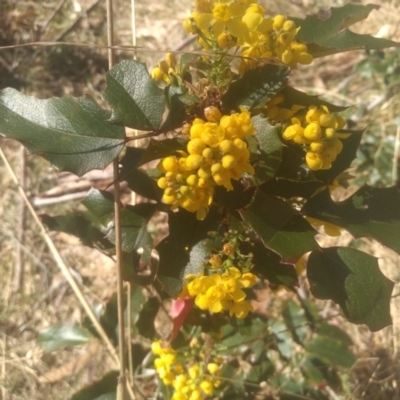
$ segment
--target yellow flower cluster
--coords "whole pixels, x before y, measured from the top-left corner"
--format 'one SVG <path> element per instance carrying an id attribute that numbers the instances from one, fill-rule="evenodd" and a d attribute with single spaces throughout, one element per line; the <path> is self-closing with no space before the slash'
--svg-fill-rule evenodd
<path id="1" fill-rule="evenodd" d="M 282 93 L 278 93 L 271 98 L 265 105 L 267 117 L 271 121 L 283 122 L 289 119 L 301 109 L 305 107 L 295 104 L 289 109 L 282 106 L 282 103 L 284 103 L 285 99 Z"/>
<path id="2" fill-rule="evenodd" d="M 291 125 L 288 126 L 283 133 L 283 138 L 287 140 L 292 140 L 298 144 L 303 144 L 307 146 L 306 163 L 311 170 L 318 170 L 331 168 L 332 163 L 343 149 L 343 145 L 340 139 L 349 136 L 336 132 L 345 126 L 345 120 L 339 116 L 332 115 L 326 106 L 310 106 L 305 116 L 291 119 Z"/>
<path id="3" fill-rule="evenodd" d="M 208 396 L 213 394 L 215 390 L 220 384 L 220 380 L 217 377 L 209 376 L 218 374 L 219 370 L 218 364 L 210 361 L 204 368 L 198 363 L 183 364 L 178 362 L 176 351 L 169 346 L 163 347 L 159 340 L 152 343 L 152 351 L 157 357 L 154 362 L 155 368 L 158 375 L 165 385 L 172 386 L 175 391 L 170 400 L 203 400 Z"/>
<path id="4" fill-rule="evenodd" d="M 173 53 L 166 53 L 165 60 L 159 61 L 158 66 L 153 69 L 151 73 L 152 78 L 157 81 L 163 81 L 168 84 L 169 84 L 171 80 L 171 76 L 175 76 L 177 72 L 177 61 Z"/>
<path id="5" fill-rule="evenodd" d="M 239 67 L 240 74 L 257 66 L 261 63 L 253 58 L 270 59 L 279 59 L 282 63 L 291 67 L 295 67 L 299 64 L 310 64 L 313 60 L 313 56 L 308 51 L 307 45 L 296 41 L 295 38 L 300 28 L 297 27 L 293 20 L 288 20 L 284 15 L 276 15 L 275 17 L 267 19 L 257 19 L 261 22 L 250 31 L 243 41 L 238 41 L 238 44 L 242 46 L 242 56 L 249 57 L 249 59 L 244 59 Z M 260 9 L 260 16 L 262 16 L 261 11 L 262 7 L 257 5 L 253 5 L 248 9 Z"/>
<path id="6" fill-rule="evenodd" d="M 231 179 L 239 180 L 243 173 L 254 174 L 254 169 L 249 162 L 250 153 L 244 138 L 255 133 L 255 129 L 252 123 L 250 114 L 244 107 L 241 112 L 226 116 L 222 116 L 219 110 L 215 107 L 208 107 L 205 111 L 207 122 L 197 117 L 193 122 L 189 133 L 190 139 L 187 145 L 187 152 L 181 152 L 180 157 L 174 156 L 167 157 L 160 162 L 158 167 L 165 175 L 157 180 L 157 185 L 164 190 L 163 202 L 170 205 L 174 209 L 181 206 L 190 212 L 195 212 L 199 221 L 205 218 L 209 206 L 212 202 L 215 185 L 224 186 L 228 191 L 233 189 Z"/>
<path id="7" fill-rule="evenodd" d="M 247 294 L 241 289 L 254 285 L 258 278 L 253 274 L 248 272 L 243 274 L 237 267 L 231 267 L 221 274 L 214 274 L 210 276 L 200 276 L 190 275 L 185 278 L 189 280 L 180 296 L 190 295 L 195 298 L 195 303 L 200 309 L 209 310 L 214 313 L 218 313 L 224 311 L 229 311 L 231 316 L 235 315 L 238 318 L 245 318 L 249 312 L 254 310 L 249 302 L 245 300 Z"/>
<path id="8" fill-rule="evenodd" d="M 265 18 L 265 9 L 253 0 L 196 0 L 195 5 L 196 9 L 191 13 L 191 17 L 182 22 L 187 33 L 196 33 L 201 32 L 199 43 L 206 49 L 210 48 L 209 43 L 213 42 L 221 48 L 229 48 L 235 43 L 241 47 L 242 55 L 250 58 L 243 61 L 239 68 L 240 72 L 256 67 L 260 63 L 252 58 L 273 59 L 278 59 L 285 64 L 294 67 L 298 64 L 310 64 L 313 59 L 305 44 L 296 41 L 295 37 L 299 29 L 294 22 L 279 14 L 273 18 Z"/>

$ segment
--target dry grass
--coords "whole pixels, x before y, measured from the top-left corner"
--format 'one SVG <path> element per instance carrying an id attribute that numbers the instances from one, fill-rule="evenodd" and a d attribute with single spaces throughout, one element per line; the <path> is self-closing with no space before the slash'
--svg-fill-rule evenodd
<path id="1" fill-rule="evenodd" d="M 0 284 L 3 289 L 0 296 L 0 398 L 7 399 L 19 398 L 37 400 L 66 399 L 79 388 L 101 376 L 112 365 L 104 349 L 96 343 L 89 346 L 70 348 L 45 355 L 36 342 L 38 331 L 61 321 L 81 323 L 84 317 L 82 309 L 48 252 L 42 238 L 28 215 L 23 216 L 23 243 L 20 252 L 23 279 L 17 292 L 12 291 L 18 256 L 18 222 L 21 218 L 21 201 L 2 164 L 0 164 L 1 201 L 0 212 L 2 223 L 0 230 Z M 107 69 L 106 51 L 83 48 L 55 47 L 46 49 L 28 48 L 0 52 L 0 88 L 11 86 L 40 98 L 68 95 L 79 96 L 89 94 L 99 100 L 105 84 L 104 75 Z M 105 11 L 103 2 L 88 12 L 94 1 L 82 0 L 49 0 L 40 2 L 7 0 L 0 3 L 0 45 L 61 38 L 66 41 L 105 45 Z M 360 356 L 350 375 L 347 395 L 339 398 L 359 398 L 371 400 L 400 398 L 399 391 L 400 383 L 398 359 L 400 343 L 399 297 L 394 297 L 392 312 L 395 324 L 377 333 L 369 333 L 365 328 L 352 325 L 338 319 L 355 340 L 355 350 Z M 382 93 L 382 83 L 374 84 L 352 72 L 353 66 L 363 57 L 362 53 L 353 54 L 349 53 L 315 61 L 312 68 L 300 68 L 292 77 L 293 83 L 305 89 L 315 88 L 317 92 L 335 103 L 372 105 Z M 151 66 L 162 56 L 162 51 L 175 48 L 184 38 L 180 22 L 187 14 L 191 4 L 189 0 L 160 0 L 156 2 L 136 2 L 138 45 L 144 48 L 138 54 L 139 59 Z M 84 291 L 91 302 L 105 302 L 111 296 L 116 281 L 112 263 L 97 252 L 88 250 L 67 235 L 53 234 L 54 239 L 68 265 L 74 269 Z M 400 40 L 399 24 L 400 6 L 399 1 L 388 1 L 365 22 L 358 25 L 359 31 L 377 34 L 384 25 L 392 38 Z M 27 155 L 26 160 L 25 188 L 30 195 L 40 194 L 57 183 L 57 174 L 42 160 Z M 399 92 L 372 108 L 368 114 L 359 114 L 356 123 L 363 126 L 370 121 L 382 127 L 383 134 L 387 134 L 387 125 L 392 123 L 400 107 Z M 280 13 L 295 15 L 314 12 L 322 7 L 343 5 L 349 1 L 314 1 L 304 0 L 273 2 L 261 0 L 271 14 Z M 377 244 L 365 241 L 360 244 L 362 249 L 380 258 L 382 269 L 394 282 L 400 282 L 399 256 Z M 117 0 L 115 10 L 117 44 L 131 45 L 130 1 Z M 1 145 L 14 169 L 19 173 L 21 168 L 21 149 L 16 143 L 2 140 Z M 57 214 L 70 209 L 72 205 L 37 210 Z M 324 245 L 337 245 L 338 241 L 329 241 L 326 237 L 321 239 Z M 118 58 L 131 58 L 133 53 L 120 52 Z M 326 313 L 338 311 L 334 305 L 327 304 Z M 344 235 L 340 240 L 346 246 L 352 238 Z M 367 1 L 353 1 L 366 5 Z M 396 284 L 395 296 L 400 291 Z M 73 26 L 79 17 L 81 22 Z M 353 79 L 345 81 L 350 74 Z"/>

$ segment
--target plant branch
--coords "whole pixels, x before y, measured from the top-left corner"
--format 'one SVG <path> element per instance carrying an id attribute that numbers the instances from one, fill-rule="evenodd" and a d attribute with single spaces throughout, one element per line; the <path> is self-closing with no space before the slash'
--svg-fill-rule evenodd
<path id="1" fill-rule="evenodd" d="M 117 400 L 126 400 L 126 393 L 127 385 L 125 372 L 126 368 L 126 360 L 125 353 L 126 348 L 125 341 L 124 306 L 124 292 L 122 274 L 122 240 L 121 217 L 120 189 L 119 176 L 119 161 L 117 156 L 113 162 L 114 196 L 114 217 L 115 237 L 116 257 L 117 279 L 118 320 L 119 357 L 120 359 L 120 369 L 117 390 Z M 107 22 L 108 52 L 109 70 L 115 65 L 115 55 L 112 47 L 114 43 L 113 8 L 112 0 L 106 0 L 107 16 Z"/>

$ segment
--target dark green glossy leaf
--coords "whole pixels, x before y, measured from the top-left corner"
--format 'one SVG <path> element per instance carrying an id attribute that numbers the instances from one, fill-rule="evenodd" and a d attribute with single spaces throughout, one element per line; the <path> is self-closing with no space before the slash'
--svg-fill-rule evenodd
<path id="1" fill-rule="evenodd" d="M 165 107 L 165 100 L 163 92 L 150 76 L 145 65 L 139 62 L 131 60 L 124 60 L 109 71 L 106 76 L 107 87 L 102 96 L 112 109 L 112 114 L 111 121 L 117 124 L 140 130 L 154 130 L 160 127 Z"/>
<path id="2" fill-rule="evenodd" d="M 90 341 L 93 336 L 88 330 L 77 325 L 73 324 L 60 324 L 48 328 L 40 332 L 38 338 L 38 342 L 43 348 L 45 352 L 51 352 L 66 346 L 72 346 L 84 344 Z"/>
<path id="3" fill-rule="evenodd" d="M 299 215 L 287 204 L 276 197 L 268 195 L 260 191 L 258 191 L 252 203 L 245 209 L 239 211 L 243 218 L 261 238 L 265 246 L 275 251 L 280 254 L 285 262 L 290 262 L 295 263 L 301 255 L 316 248 L 316 243 L 314 238 L 316 231 Z"/>
<path id="4" fill-rule="evenodd" d="M 104 376 L 99 380 L 75 393 L 70 400 L 116 400 L 116 393 L 119 373 L 116 371 L 111 371 Z"/>
<path id="5" fill-rule="evenodd" d="M 390 307 L 390 300 L 393 287 L 393 283 L 383 275 L 379 268 L 377 259 L 356 249 L 340 247 L 333 247 L 313 251 L 308 259 L 307 274 L 313 295 L 320 299 L 330 299 L 339 304 L 349 321 L 358 324 L 366 324 L 373 332 L 391 324 Z"/>
<path id="6" fill-rule="evenodd" d="M 146 299 L 140 286 L 133 284 L 131 284 L 131 299 L 130 297 L 131 321 L 134 326 L 137 322 L 140 316 L 140 314 L 146 301 Z"/>
<path id="7" fill-rule="evenodd" d="M 306 337 L 309 332 L 308 321 L 305 315 L 304 309 L 292 300 L 288 300 L 285 304 L 282 313 L 282 315 L 287 326 L 291 331 L 294 338 L 298 343 L 302 344 Z"/>
<path id="8" fill-rule="evenodd" d="M 203 264 L 208 258 L 210 254 L 210 250 L 203 243 L 208 237 L 207 232 L 217 230 L 218 222 L 216 210 L 212 208 L 204 221 L 197 220 L 195 214 L 186 211 L 181 208 L 178 213 L 169 212 L 169 236 L 160 242 L 156 249 L 158 251 L 160 259 L 159 263 L 158 278 L 165 290 L 173 297 L 177 296 L 181 290 L 182 286 L 182 279 L 188 274 L 199 274 L 202 272 Z"/>
<path id="9" fill-rule="evenodd" d="M 150 297 L 144 305 L 141 311 L 138 319 L 136 323 L 136 326 L 140 335 L 146 338 L 150 339 L 154 339 L 155 334 L 156 334 L 154 322 L 156 316 L 160 308 L 160 301 L 154 297 Z"/>
<path id="10" fill-rule="evenodd" d="M 234 190 L 228 191 L 224 186 L 216 186 L 214 194 L 214 201 L 217 205 L 222 206 L 228 209 L 228 210 L 235 211 L 245 207 L 250 203 L 254 195 L 255 189 L 250 187 L 245 189 L 243 184 L 238 181 L 232 180 L 231 182 Z"/>
<path id="11" fill-rule="evenodd" d="M 296 89 L 290 86 L 285 86 L 280 92 L 284 97 L 284 101 L 278 106 L 285 108 L 291 109 L 292 105 L 300 105 L 308 108 L 310 106 L 327 106 L 331 112 L 338 112 L 343 111 L 349 108 L 345 106 L 338 106 L 326 101 L 322 99 L 317 95 L 310 95 L 306 93 Z"/>
<path id="12" fill-rule="evenodd" d="M 142 157 L 139 163 L 139 166 L 147 163 L 151 161 L 159 159 L 172 155 L 176 155 L 177 150 L 186 150 L 187 140 L 180 138 L 171 138 L 173 139 L 155 140 L 151 140 Z"/>
<path id="13" fill-rule="evenodd" d="M 100 108 L 93 100 L 85 98 L 55 98 L 44 100 L 39 100 L 25 95 L 13 89 L 6 89 L 0 92 L 0 133 L 6 137 L 17 140 L 25 146 L 30 152 L 39 154 L 60 169 L 72 172 L 80 176 L 93 169 L 103 169 L 119 154 L 124 145 L 124 129 L 109 123 L 110 113 Z"/>
<path id="14" fill-rule="evenodd" d="M 185 111 L 186 107 L 184 101 L 183 103 L 180 97 L 185 94 L 180 87 L 170 85 L 165 88 L 165 94 L 167 101 L 168 113 L 166 119 L 161 126 L 160 130 L 166 132 L 181 127 L 186 118 L 186 114 Z"/>
<path id="15" fill-rule="evenodd" d="M 88 193 L 84 200 L 82 200 L 82 204 L 87 207 L 89 211 L 99 218 L 109 217 L 114 211 L 114 198 L 112 194 L 106 191 L 96 189 L 92 188 Z"/>
<path id="16" fill-rule="evenodd" d="M 73 212 L 60 216 L 52 217 L 48 215 L 41 215 L 41 219 L 46 226 L 51 230 L 60 232 L 64 232 L 76 236 L 81 240 L 82 244 L 89 247 L 104 250 L 108 250 L 114 246 L 105 238 L 105 234 L 91 217 L 91 216 L 88 212 L 73 211 Z"/>
<path id="17" fill-rule="evenodd" d="M 163 194 L 163 190 L 158 187 L 156 180 L 149 176 L 148 170 L 140 169 L 134 169 L 126 178 L 127 183 L 129 188 L 141 196 L 160 202 Z"/>
<path id="18" fill-rule="evenodd" d="M 381 49 L 391 47 L 399 47 L 400 44 L 386 39 L 377 38 L 367 35 L 357 34 L 345 28 L 368 17 L 372 10 L 380 7 L 373 4 L 362 5 L 348 4 L 339 8 L 333 7 L 327 10 L 321 11 L 315 15 L 307 16 L 304 20 L 292 18 L 301 28 L 296 37 L 297 40 L 310 44 L 307 49 L 315 57 L 319 57 L 351 50 L 368 49 Z"/>
<path id="19" fill-rule="evenodd" d="M 304 375 L 314 384 L 322 383 L 325 379 L 327 370 L 330 367 L 318 357 L 308 355 L 301 360 L 301 365 L 300 367 Z"/>
<path id="20" fill-rule="evenodd" d="M 348 346 L 338 341 L 331 338 L 318 336 L 310 341 L 306 344 L 306 350 L 311 353 L 316 355 L 319 357 L 339 366 L 350 368 L 356 360 L 356 356 L 348 349 Z"/>
<path id="21" fill-rule="evenodd" d="M 141 247 L 147 246 L 150 239 L 147 230 L 147 223 L 156 210 L 157 205 L 148 203 L 143 203 L 132 206 L 128 205 L 121 209 L 122 239 L 122 247 L 125 252 L 130 252 Z M 96 215 L 100 217 L 105 213 L 109 214 L 113 212 L 113 196 L 107 192 L 92 188 L 87 197 L 83 200 L 83 204 L 92 212 Z M 113 222 L 109 224 L 107 238 L 113 243 L 115 243 L 115 235 Z"/>
<path id="22" fill-rule="evenodd" d="M 223 106 L 224 110 L 229 113 L 232 110 L 238 110 L 240 106 L 245 106 L 251 109 L 264 106 L 270 98 L 281 90 L 286 84 L 289 71 L 287 67 L 271 64 L 267 64 L 258 68 L 244 73 L 242 77 L 230 84 L 228 89 L 222 98 Z"/>
<path id="23" fill-rule="evenodd" d="M 399 253 L 400 251 L 400 192 L 395 187 L 389 188 L 375 188 L 364 186 L 347 199 L 341 202 L 334 202 L 331 198 L 328 190 L 326 190 L 313 197 L 307 202 L 302 211 L 308 216 L 330 222 L 344 228 L 357 238 L 362 237 L 369 237 L 377 240 L 386 246 Z"/>
<path id="24" fill-rule="evenodd" d="M 281 285 L 292 287 L 297 285 L 298 283 L 297 275 L 293 264 L 281 264 L 281 257 L 276 253 L 268 249 L 259 241 L 254 241 L 254 246 L 250 250 L 253 254 L 254 269 L 251 271 L 260 276 L 261 276 L 269 281 L 270 285 L 277 287 Z"/>
<path id="25" fill-rule="evenodd" d="M 273 178 L 281 163 L 282 159 L 282 143 L 278 135 L 278 128 L 269 124 L 268 120 L 260 116 L 252 117 L 253 124 L 256 129 L 256 139 L 258 142 L 256 158 L 257 160 L 254 164 L 255 170 L 255 174 L 251 181 L 253 185 L 259 185 Z"/>

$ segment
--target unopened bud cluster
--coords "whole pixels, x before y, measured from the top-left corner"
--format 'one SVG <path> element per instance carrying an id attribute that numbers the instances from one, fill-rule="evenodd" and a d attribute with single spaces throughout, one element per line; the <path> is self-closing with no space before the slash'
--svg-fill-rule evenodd
<path id="1" fill-rule="evenodd" d="M 298 64 L 310 64 L 313 59 L 307 48 L 306 44 L 297 42 L 295 38 L 299 30 L 294 21 L 288 19 L 282 15 L 277 15 L 272 18 L 265 17 L 265 9 L 254 0 L 232 0 L 228 1 L 206 0 L 199 0 L 195 2 L 196 9 L 192 12 L 190 17 L 183 22 L 184 28 L 187 33 L 199 33 L 199 44 L 207 50 L 213 45 L 222 49 L 231 47 L 235 44 L 240 47 L 242 56 L 251 58 L 243 60 L 239 68 L 240 73 L 255 67 L 263 61 L 254 59 L 278 59 L 283 63 L 294 68 Z"/>
<path id="2" fill-rule="evenodd" d="M 343 148 L 343 145 L 340 139 L 349 136 L 336 132 L 345 126 L 345 120 L 339 116 L 332 115 L 326 106 L 310 106 L 305 116 L 291 119 L 291 125 L 288 126 L 283 133 L 284 140 L 291 140 L 298 144 L 306 145 L 307 151 L 305 160 L 308 167 L 313 170 L 329 169 Z"/>
<path id="3" fill-rule="evenodd" d="M 167 53 L 165 56 L 165 60 L 158 61 L 158 66 L 153 69 L 151 73 L 152 78 L 157 81 L 163 81 L 168 84 L 170 83 L 173 78 L 179 71 L 177 65 L 177 61 L 173 53 Z"/>
<path id="4" fill-rule="evenodd" d="M 157 167 L 165 174 L 157 182 L 159 187 L 164 190 L 163 202 L 170 205 L 172 209 L 181 207 L 190 212 L 196 212 L 196 216 L 200 220 L 204 219 L 213 200 L 214 186 L 223 186 L 228 190 L 233 190 L 231 180 L 238 180 L 242 177 L 243 173 L 254 174 L 254 169 L 249 162 L 250 154 L 244 137 L 255 134 L 255 129 L 252 123 L 250 114 L 244 107 L 241 112 L 226 116 L 222 116 L 219 110 L 215 107 L 210 107 L 205 110 L 206 121 L 197 117 L 192 123 L 189 133 L 190 139 L 187 145 L 187 152 L 181 152 L 180 156 L 171 156 L 164 158 Z"/>
<path id="5" fill-rule="evenodd" d="M 163 346 L 160 341 L 152 342 L 152 353 L 158 356 L 154 362 L 155 368 L 159 377 L 165 385 L 174 387 L 174 393 L 170 400 L 203 400 L 214 393 L 215 389 L 219 387 L 221 383 L 217 376 L 220 371 L 220 367 L 215 361 L 222 361 L 220 360 L 211 360 L 206 364 L 192 360 L 185 360 L 184 354 L 180 354 L 169 345 Z"/>

